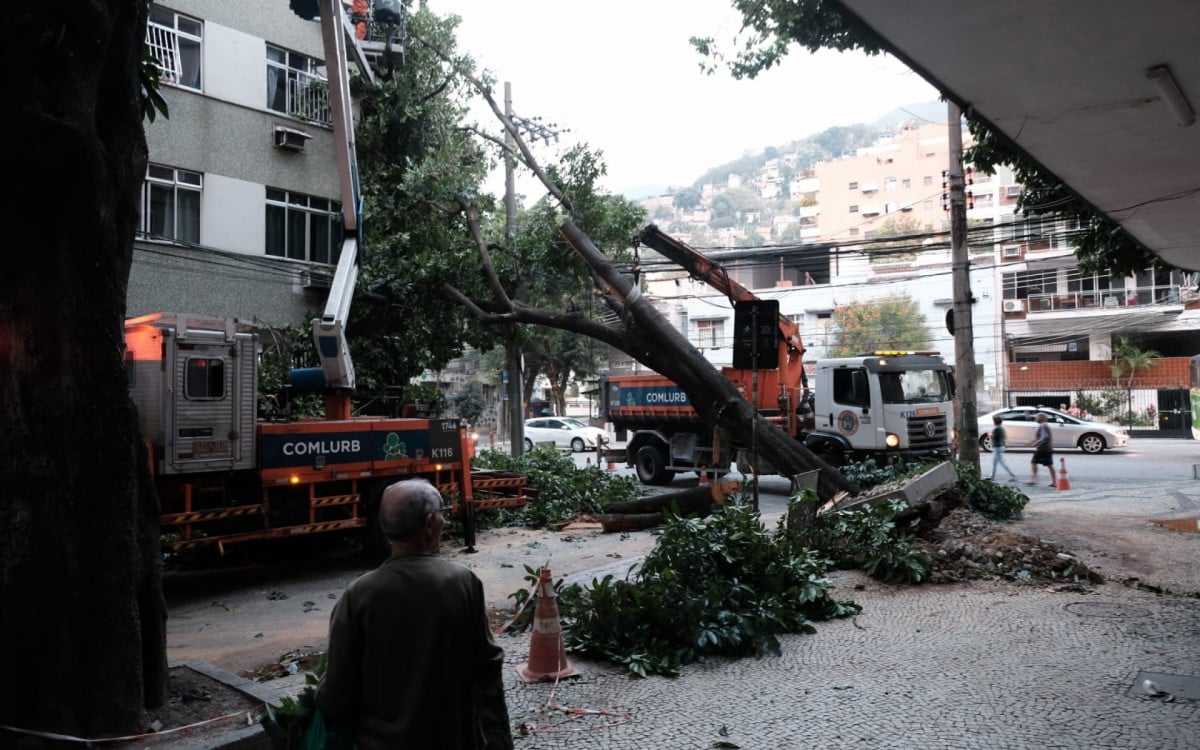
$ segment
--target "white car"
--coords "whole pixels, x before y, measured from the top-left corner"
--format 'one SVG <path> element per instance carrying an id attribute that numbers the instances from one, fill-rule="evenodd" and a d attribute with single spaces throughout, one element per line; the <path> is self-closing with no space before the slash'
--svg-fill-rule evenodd
<path id="1" fill-rule="evenodd" d="M 993 417 L 999 415 L 1006 433 L 1006 450 L 1029 448 L 1034 436 L 1037 424 L 1035 416 L 1039 413 L 1046 414 L 1054 449 L 1059 450 L 1078 448 L 1087 453 L 1096 454 L 1106 450 L 1126 448 L 1130 438 L 1125 427 L 1104 422 L 1084 420 L 1052 408 L 1024 406 L 997 410 L 982 416 L 978 421 L 981 450 L 991 451 L 991 432 L 994 426 Z"/>
<path id="2" fill-rule="evenodd" d="M 526 450 L 532 450 L 535 444 L 552 442 L 556 448 L 569 449 L 574 452 L 580 452 L 586 450 L 595 450 L 606 434 L 602 429 L 587 425 L 576 419 L 564 417 L 543 417 L 527 420 L 524 424 L 524 445 Z"/>

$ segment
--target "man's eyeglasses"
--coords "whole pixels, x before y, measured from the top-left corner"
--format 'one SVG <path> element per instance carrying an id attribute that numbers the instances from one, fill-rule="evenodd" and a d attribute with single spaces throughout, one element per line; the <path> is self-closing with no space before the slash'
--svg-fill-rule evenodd
<path id="1" fill-rule="evenodd" d="M 433 512 L 438 513 L 445 515 L 453 510 L 453 505 L 444 505 L 434 509 Z"/>

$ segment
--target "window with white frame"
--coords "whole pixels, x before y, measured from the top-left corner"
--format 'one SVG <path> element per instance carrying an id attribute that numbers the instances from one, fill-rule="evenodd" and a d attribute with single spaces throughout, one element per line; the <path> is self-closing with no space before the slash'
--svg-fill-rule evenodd
<path id="1" fill-rule="evenodd" d="M 157 67 L 161 82 L 201 91 L 201 63 L 202 25 L 200 21 L 152 4 L 150 8 L 145 40 L 145 44 Z"/>
<path id="2" fill-rule="evenodd" d="M 267 109 L 326 126 L 332 123 L 329 99 L 329 90 L 323 62 L 317 59 L 268 44 L 267 49 Z"/>
<path id="3" fill-rule="evenodd" d="M 203 179 L 201 173 L 153 164 L 148 166 L 146 179 L 142 192 L 140 229 L 142 236 L 148 239 L 196 244 L 200 242 L 200 201 Z"/>
<path id="4" fill-rule="evenodd" d="M 1036 271 L 1022 271 L 1003 274 L 1003 299 L 1025 299 L 1031 296 L 1056 294 L 1058 290 L 1059 282 L 1057 270 L 1040 270 Z"/>
<path id="5" fill-rule="evenodd" d="M 702 347 L 716 347 L 723 346 L 724 342 L 724 327 L 725 321 L 722 319 L 714 319 L 710 320 L 696 320 L 696 330 L 697 336 L 696 345 Z"/>
<path id="6" fill-rule="evenodd" d="M 335 264 L 340 254 L 342 238 L 342 226 L 339 203 L 331 200 L 268 187 L 266 191 L 266 227 L 265 250 L 267 255 L 317 263 Z"/>

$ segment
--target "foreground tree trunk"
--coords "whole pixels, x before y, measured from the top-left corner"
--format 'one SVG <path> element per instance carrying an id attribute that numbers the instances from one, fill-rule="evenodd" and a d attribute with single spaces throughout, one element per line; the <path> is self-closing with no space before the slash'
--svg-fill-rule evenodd
<path id="1" fill-rule="evenodd" d="M 0 14 L 5 32 L 1 86 L 13 126 L 4 160 L 3 203 L 10 218 L 0 291 L 0 640 L 9 646 L 0 687 L 0 724 L 93 737 L 142 730 L 146 706 L 161 703 L 166 683 L 165 635 L 157 525 L 158 508 L 122 365 L 123 316 L 140 187 L 147 169 L 139 74 L 147 7 L 137 0 L 68 1 L 51 8 L 25 3 L 5 3 Z M 15 735 L 0 731 L 0 748 L 15 745 Z"/>

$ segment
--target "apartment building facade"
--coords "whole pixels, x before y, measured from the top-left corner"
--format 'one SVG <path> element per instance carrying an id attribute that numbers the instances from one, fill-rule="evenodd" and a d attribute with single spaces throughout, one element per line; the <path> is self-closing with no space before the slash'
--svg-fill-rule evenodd
<path id="1" fill-rule="evenodd" d="M 1022 188 L 1005 168 L 995 175 L 967 174 L 968 235 L 978 391 L 980 411 L 1009 405 L 1069 403 L 1079 397 L 1113 404 L 1111 418 L 1129 419 L 1139 429 L 1185 435 L 1187 359 L 1200 351 L 1200 276 L 1159 270 L 1120 279 L 1079 272 L 1071 242 L 1075 228 L 1053 217 L 1027 217 L 1014 213 Z M 829 343 L 834 312 L 840 307 L 903 292 L 918 301 L 934 347 L 951 355 L 954 342 L 945 327 L 945 311 L 952 303 L 948 216 L 943 182 L 950 155 L 944 123 L 905 128 L 854 154 L 818 164 L 791 184 L 791 198 L 802 200 L 804 237 L 799 247 L 712 252 L 735 278 L 765 299 L 779 299 L 782 312 L 800 323 L 811 360 L 821 357 Z M 714 365 L 729 365 L 732 357 L 732 307 L 701 283 L 675 273 L 650 287 L 665 312 Z M 1120 336 L 1162 356 L 1131 383 L 1114 381 L 1111 364 L 1114 344 Z M 892 256 L 874 253 L 889 219 L 927 238 Z"/>
<path id="2" fill-rule="evenodd" d="M 146 43 L 158 66 L 169 114 L 146 125 L 150 163 L 143 191 L 142 224 L 135 244 L 126 315 L 133 316 L 160 311 L 231 317 L 274 324 L 301 322 L 309 310 L 323 306 L 329 277 L 341 245 L 340 205 L 320 24 L 300 19 L 290 10 L 288 0 L 263 0 L 249 4 L 235 0 L 175 0 L 151 5 Z"/>

